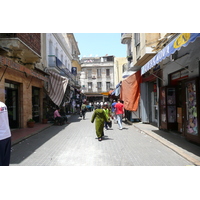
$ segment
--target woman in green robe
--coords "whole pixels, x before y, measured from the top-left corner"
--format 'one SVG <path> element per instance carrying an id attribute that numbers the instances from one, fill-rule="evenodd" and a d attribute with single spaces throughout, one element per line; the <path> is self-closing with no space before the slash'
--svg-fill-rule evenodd
<path id="1" fill-rule="evenodd" d="M 98 105 L 96 110 L 94 112 L 92 116 L 91 121 L 93 123 L 95 119 L 95 124 L 96 134 L 98 138 L 99 141 L 103 140 L 102 139 L 103 134 L 104 122 L 107 121 L 107 118 L 105 113 L 103 109 L 101 109 L 101 105 Z"/>

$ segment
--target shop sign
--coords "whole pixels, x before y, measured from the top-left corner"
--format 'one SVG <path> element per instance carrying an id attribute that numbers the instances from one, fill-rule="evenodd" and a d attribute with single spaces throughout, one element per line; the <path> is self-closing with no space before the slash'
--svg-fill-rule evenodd
<path id="1" fill-rule="evenodd" d="M 184 44 L 188 42 L 190 38 L 190 33 L 182 33 L 175 41 L 173 46 L 175 49 L 180 47 Z"/>
<path id="2" fill-rule="evenodd" d="M 181 71 L 171 74 L 171 80 L 175 80 L 180 79 L 184 77 L 185 78 L 186 76 L 187 78 L 189 73 L 188 70 L 181 70 Z"/>

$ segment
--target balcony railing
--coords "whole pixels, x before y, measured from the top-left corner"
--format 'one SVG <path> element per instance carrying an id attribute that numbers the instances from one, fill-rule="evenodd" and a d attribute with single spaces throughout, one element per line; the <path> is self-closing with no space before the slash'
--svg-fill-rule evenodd
<path id="1" fill-rule="evenodd" d="M 55 68 L 59 69 L 61 75 L 66 76 L 72 81 L 73 81 L 75 85 L 76 81 L 76 78 L 59 59 L 54 55 L 49 55 L 48 58 L 49 67 L 51 68 Z"/>

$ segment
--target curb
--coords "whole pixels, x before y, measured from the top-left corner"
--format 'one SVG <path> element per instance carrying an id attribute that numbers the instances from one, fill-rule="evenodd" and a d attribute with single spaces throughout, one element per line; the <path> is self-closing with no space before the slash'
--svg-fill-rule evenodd
<path id="1" fill-rule="evenodd" d="M 187 160 L 192 163 L 196 166 L 200 166 L 200 161 L 194 158 L 187 153 L 187 151 L 181 148 L 165 139 L 164 139 L 159 136 L 155 134 L 150 131 L 146 131 L 141 129 L 133 124 L 134 127 L 142 133 L 144 133 L 150 136 L 160 142 L 167 147 L 173 150 L 173 151 L 177 153 L 183 157 Z"/>
<path id="2" fill-rule="evenodd" d="M 39 130 L 34 132 L 29 135 L 27 135 L 24 137 L 12 142 L 11 145 L 11 147 L 23 141 L 32 136 L 37 134 L 46 129 L 50 128 L 53 124 L 51 126 L 45 127 Z"/>

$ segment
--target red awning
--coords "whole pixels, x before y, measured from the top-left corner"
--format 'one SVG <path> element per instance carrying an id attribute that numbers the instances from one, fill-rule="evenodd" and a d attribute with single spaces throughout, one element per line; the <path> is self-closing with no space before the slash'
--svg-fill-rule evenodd
<path id="1" fill-rule="evenodd" d="M 122 81 L 120 96 L 120 97 L 124 102 L 124 107 L 126 110 L 133 111 L 137 111 L 139 103 L 140 95 L 140 88 L 141 78 L 141 74 L 140 70 L 135 73 L 131 75 Z"/>

